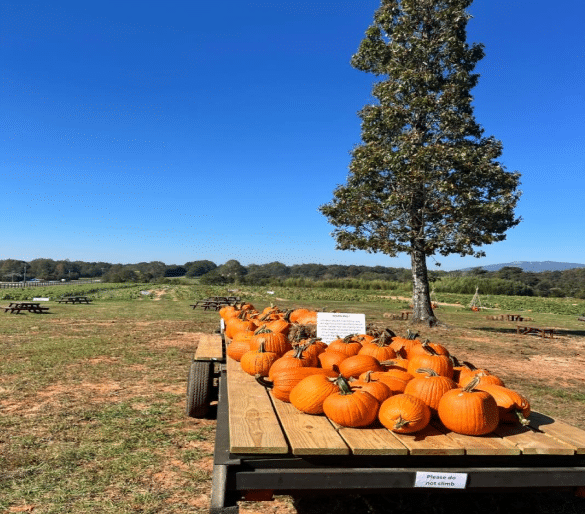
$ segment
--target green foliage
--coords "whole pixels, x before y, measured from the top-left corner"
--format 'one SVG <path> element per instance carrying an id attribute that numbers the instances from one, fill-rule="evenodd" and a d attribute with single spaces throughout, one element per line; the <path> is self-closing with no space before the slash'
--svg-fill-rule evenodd
<path id="1" fill-rule="evenodd" d="M 468 276 L 470 277 L 444 277 L 438 280 L 433 283 L 433 288 L 435 292 L 444 292 L 468 294 L 474 294 L 477 286 L 481 294 L 502 295 L 509 295 L 532 296 L 533 293 L 531 288 L 525 284 L 519 281 L 499 279 L 500 278 L 482 278 Z"/>
<path id="2" fill-rule="evenodd" d="M 380 252 L 393 257 L 400 253 L 411 254 L 414 289 L 414 319 L 432 320 L 433 316 L 430 305 L 426 257 L 435 254 L 484 255 L 477 247 L 505 239 L 505 232 L 521 221 L 513 215 L 518 199 L 519 173 L 508 173 L 498 160 L 502 154 L 502 144 L 492 136 L 484 138 L 482 127 L 474 120 L 471 91 L 480 77 L 472 71 L 484 54 L 482 44 L 466 44 L 467 8 L 472 0 L 383 0 L 351 63 L 356 69 L 382 77 L 371 90 L 376 103 L 365 106 L 360 112 L 362 142 L 352 150 L 347 183 L 336 188 L 331 202 L 319 208 L 335 228 L 333 233 L 338 249 Z"/>

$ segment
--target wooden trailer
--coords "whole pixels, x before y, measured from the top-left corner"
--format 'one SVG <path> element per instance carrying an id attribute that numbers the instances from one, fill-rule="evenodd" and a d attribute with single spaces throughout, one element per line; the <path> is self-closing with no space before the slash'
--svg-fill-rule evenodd
<path id="1" fill-rule="evenodd" d="M 272 397 L 270 392 L 241 370 L 238 362 L 225 358 L 226 341 L 218 334 L 205 338 L 197 351 L 190 369 L 187 390 L 187 415 L 206 416 L 210 406 L 200 404 L 217 398 L 217 423 L 210 514 L 237 514 L 239 500 L 270 500 L 273 494 L 299 494 L 303 492 L 367 493 L 440 488 L 455 491 L 511 490 L 521 488 L 585 488 L 585 431 L 540 413 L 532 413 L 529 426 L 500 425 L 495 433 L 481 437 L 465 436 L 451 432 L 436 422 L 420 433 L 408 435 L 396 434 L 380 426 L 358 429 L 336 426 L 325 417 L 302 414 L 291 405 Z"/>

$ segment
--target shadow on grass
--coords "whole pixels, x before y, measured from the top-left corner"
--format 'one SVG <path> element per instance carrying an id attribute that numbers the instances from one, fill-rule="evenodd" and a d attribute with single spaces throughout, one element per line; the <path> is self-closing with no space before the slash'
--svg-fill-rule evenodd
<path id="1" fill-rule="evenodd" d="M 505 334 L 516 334 L 517 332 L 516 327 L 475 327 L 473 329 L 487 332 Z M 585 337 L 585 330 L 574 329 L 554 329 L 554 335 L 559 336 L 568 336 Z M 526 334 L 534 336 L 541 337 L 537 334 Z M 541 326 L 537 324 L 536 327 Z M 527 326 L 532 326 L 528 324 Z"/>

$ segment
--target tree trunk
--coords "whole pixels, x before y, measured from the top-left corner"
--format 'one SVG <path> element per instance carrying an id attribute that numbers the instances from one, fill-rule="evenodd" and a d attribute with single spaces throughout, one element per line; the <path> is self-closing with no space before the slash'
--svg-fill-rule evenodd
<path id="1" fill-rule="evenodd" d="M 429 285 L 425 252 L 414 247 L 411 252 L 411 265 L 413 280 L 413 322 L 423 322 L 431 326 L 437 324 L 437 319 L 435 318 L 430 297 Z"/>

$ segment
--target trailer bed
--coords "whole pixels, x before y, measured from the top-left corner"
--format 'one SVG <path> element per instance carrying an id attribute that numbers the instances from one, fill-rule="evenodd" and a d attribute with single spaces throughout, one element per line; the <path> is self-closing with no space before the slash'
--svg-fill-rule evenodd
<path id="1" fill-rule="evenodd" d="M 541 487 L 585 487 L 585 431 L 537 412 L 531 414 L 529 428 L 518 425 L 500 425 L 495 433 L 480 437 L 455 434 L 436 422 L 419 433 L 407 435 L 393 433 L 380 425 L 369 428 L 354 429 L 337 426 L 324 416 L 312 416 L 297 411 L 293 406 L 272 397 L 270 392 L 241 370 L 238 362 L 228 359 L 220 366 L 217 423 L 210 513 L 232 514 L 238 512 L 237 501 L 244 499 L 270 499 L 273 493 L 294 494 L 306 491 L 383 492 L 431 487 L 452 489 L 477 490 Z M 438 477 L 439 482 L 425 479 L 429 477 Z"/>

